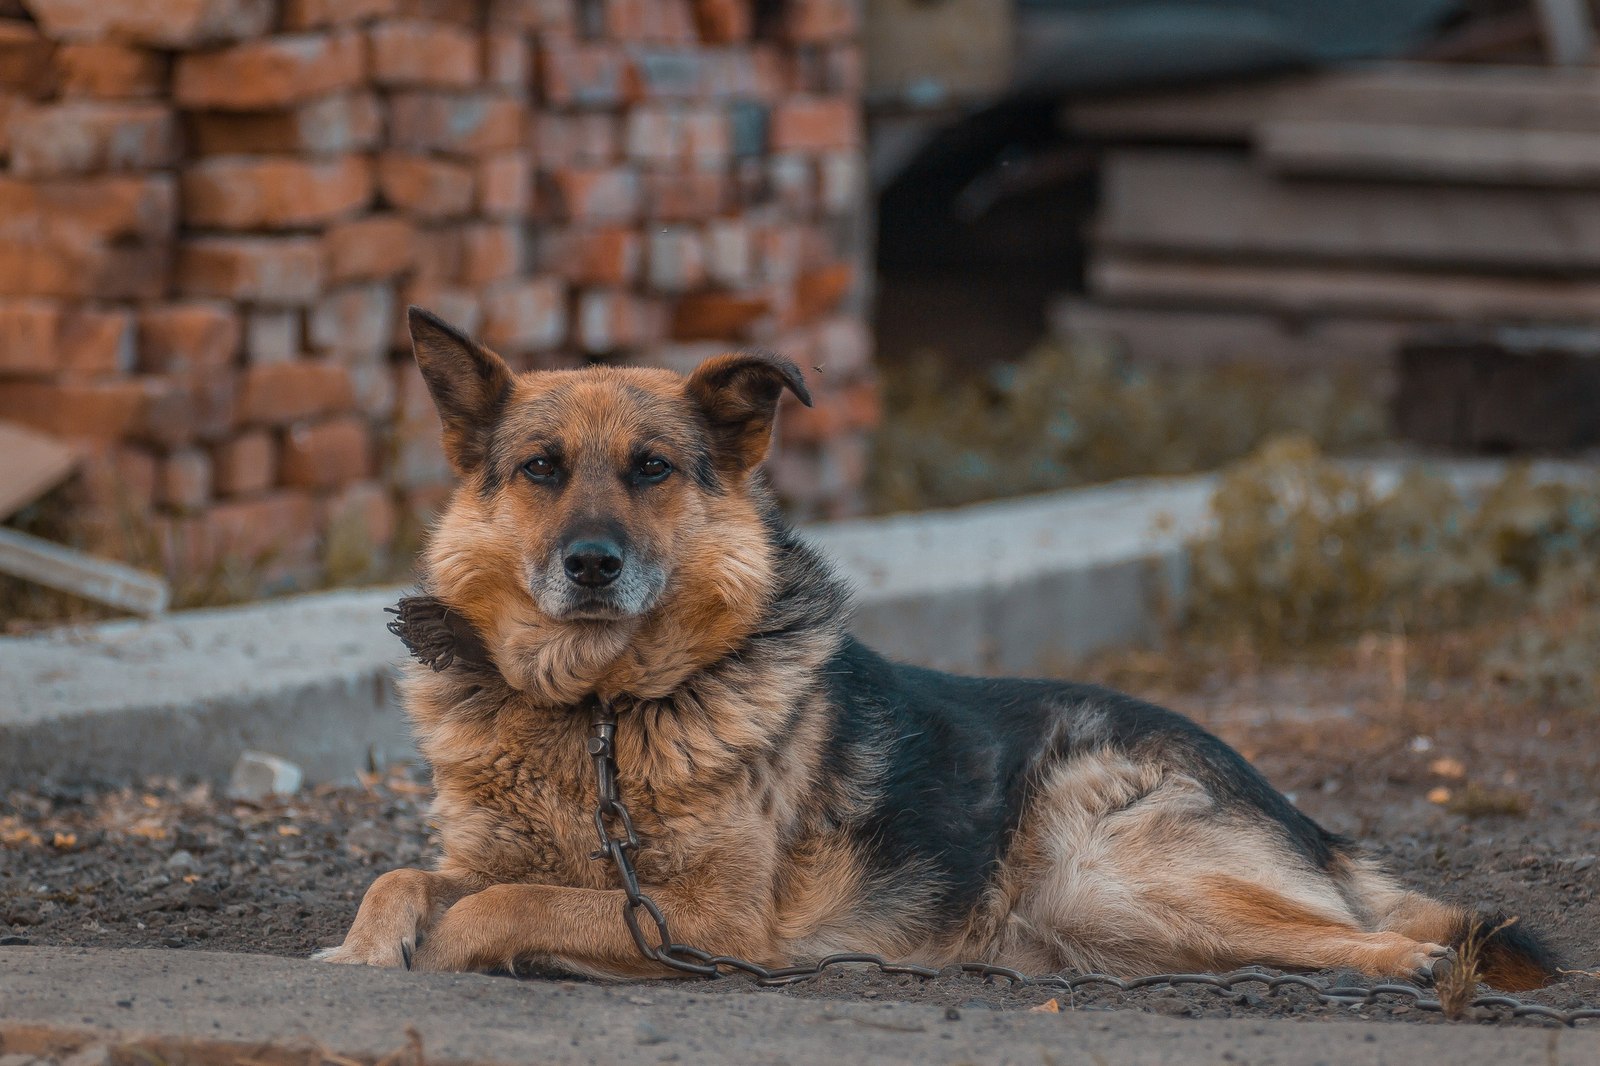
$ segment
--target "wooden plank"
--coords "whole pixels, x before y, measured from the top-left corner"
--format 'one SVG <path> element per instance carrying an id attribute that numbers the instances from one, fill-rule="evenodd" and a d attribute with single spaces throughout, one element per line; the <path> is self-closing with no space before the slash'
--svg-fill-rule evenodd
<path id="1" fill-rule="evenodd" d="M 164 612 L 170 600 L 169 586 L 159 576 L 118 563 L 103 559 L 0 526 L 0 571 L 27 580 L 141 615 L 155 615 Z"/>
<path id="2" fill-rule="evenodd" d="M 1117 308 L 1079 299 L 1067 299 L 1051 310 L 1053 331 L 1060 337 L 1114 345 L 1133 363 L 1156 366 L 1223 366 L 1244 363 L 1292 369 L 1355 367 L 1371 369 L 1374 395 L 1384 395 L 1391 380 L 1387 372 L 1401 343 L 1416 330 L 1413 324 L 1375 319 L 1334 318 L 1306 320 L 1267 314 L 1220 311 L 1193 311 Z"/>
<path id="3" fill-rule="evenodd" d="M 1457 322 L 1546 321 L 1582 323 L 1600 321 L 1600 281 L 1578 281 L 1557 278 L 1541 279 L 1282 266 L 1179 260 L 1156 260 L 1108 255 L 1097 257 L 1090 265 L 1090 290 L 1100 303 L 1185 309 L 1239 310 L 1294 315 L 1375 317 Z"/>
<path id="4" fill-rule="evenodd" d="M 0 520 L 4 520 L 65 479 L 76 466 L 78 458 L 73 449 L 56 439 L 8 422 L 0 422 L 0 456 L 4 457 L 0 465 Z"/>
<path id="5" fill-rule="evenodd" d="M 1439 266 L 1461 270 L 1564 273 L 1600 271 L 1600 192 L 1558 189 L 1539 190 L 1277 180 L 1237 153 L 1143 149 L 1112 152 L 1105 165 L 1096 235 L 1104 249 L 1185 254 L 1202 257 L 1374 265 Z"/>
<path id="6" fill-rule="evenodd" d="M 907 100 L 932 94 L 938 99 L 969 99 L 1000 94 L 1007 88 L 1013 67 L 1014 5 L 1007 0 L 945 0 L 933 5 L 921 0 L 875 0 L 866 6 L 863 33 L 866 53 L 873 58 L 867 67 L 868 92 L 875 99 Z"/>
<path id="7" fill-rule="evenodd" d="M 1277 173 L 1296 176 L 1444 182 L 1517 186 L 1600 187 L 1600 133 L 1521 129 L 1508 129 L 1290 120 L 1265 122 L 1257 129 L 1257 152 L 1268 168 Z"/>
<path id="8" fill-rule="evenodd" d="M 1085 101 L 1069 105 L 1062 114 L 1065 127 L 1078 134 L 1115 140 L 1250 143 L 1263 123 L 1288 120 L 1363 122 L 1484 128 L 1564 130 L 1583 133 L 1600 130 L 1600 72 L 1593 69 L 1411 63 L 1385 63 L 1359 68 L 1199 90 L 1192 89 Z"/>

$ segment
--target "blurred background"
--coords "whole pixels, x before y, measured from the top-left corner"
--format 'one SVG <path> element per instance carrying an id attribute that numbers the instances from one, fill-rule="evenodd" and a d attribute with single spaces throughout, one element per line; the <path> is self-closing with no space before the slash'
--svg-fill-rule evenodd
<path id="1" fill-rule="evenodd" d="M 791 515 L 807 521 L 944 506 L 1137 476 L 1214 470 L 1287 433 L 1333 455 L 1582 454 L 1600 436 L 1600 97 L 1592 14 L 1580 0 L 497 0 L 0 0 L 0 509 L 9 530 L 161 574 L 180 607 L 405 576 L 425 524 L 450 487 L 431 406 L 410 360 L 402 309 L 418 303 L 473 331 L 522 370 L 621 361 L 684 368 L 739 343 L 774 347 L 807 367 L 818 406 L 786 409 L 771 471 Z M 18 625 L 94 614 L 83 598 L 3 577 L 0 617 Z M 44 560 L 33 541 L 0 550 L 12 573 L 83 563 Z"/>

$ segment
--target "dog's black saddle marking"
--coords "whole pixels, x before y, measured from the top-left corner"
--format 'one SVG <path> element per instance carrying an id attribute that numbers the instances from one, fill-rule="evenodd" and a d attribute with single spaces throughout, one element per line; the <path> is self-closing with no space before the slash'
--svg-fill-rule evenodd
<path id="1" fill-rule="evenodd" d="M 386 627 L 404 643 L 412 657 L 436 671 L 443 671 L 458 665 L 471 668 L 491 669 L 492 665 L 487 648 L 468 620 L 431 595 L 404 596 L 394 608 L 386 608 L 386 613 L 396 616 Z"/>

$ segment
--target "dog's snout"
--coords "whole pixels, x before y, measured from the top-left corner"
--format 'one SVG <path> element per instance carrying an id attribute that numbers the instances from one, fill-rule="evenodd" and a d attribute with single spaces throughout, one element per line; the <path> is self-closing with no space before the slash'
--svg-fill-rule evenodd
<path id="1" fill-rule="evenodd" d="M 599 588 L 611 584 L 622 574 L 623 562 L 620 547 L 608 540 L 589 539 L 577 542 L 569 546 L 563 561 L 565 572 L 571 581 L 588 588 Z"/>

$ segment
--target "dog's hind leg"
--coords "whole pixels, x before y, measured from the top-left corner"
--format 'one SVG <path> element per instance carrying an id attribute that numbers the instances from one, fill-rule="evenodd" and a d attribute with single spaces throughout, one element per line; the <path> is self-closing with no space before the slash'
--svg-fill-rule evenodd
<path id="1" fill-rule="evenodd" d="M 1016 899 L 999 954 L 1035 961 L 1043 948 L 1053 951 L 1057 965 L 1124 976 L 1190 970 L 1226 970 L 1252 964 L 1311 969 L 1352 968 L 1377 977 L 1426 974 L 1448 949 L 1370 923 L 1351 906 L 1335 876 L 1306 859 L 1271 820 L 1221 808 L 1203 784 L 1183 773 L 1109 752 L 1094 752 L 1064 762 L 1043 782 L 1028 820 L 1020 828 L 1007 873 Z"/>
<path id="2" fill-rule="evenodd" d="M 312 957 L 322 961 L 393 968 L 410 968 L 420 937 L 428 928 L 439 910 L 454 903 L 473 889 L 465 881 L 444 874 L 413 869 L 399 869 L 384 874 L 376 879 L 366 892 L 355 920 L 341 945 L 319 951 Z"/>

